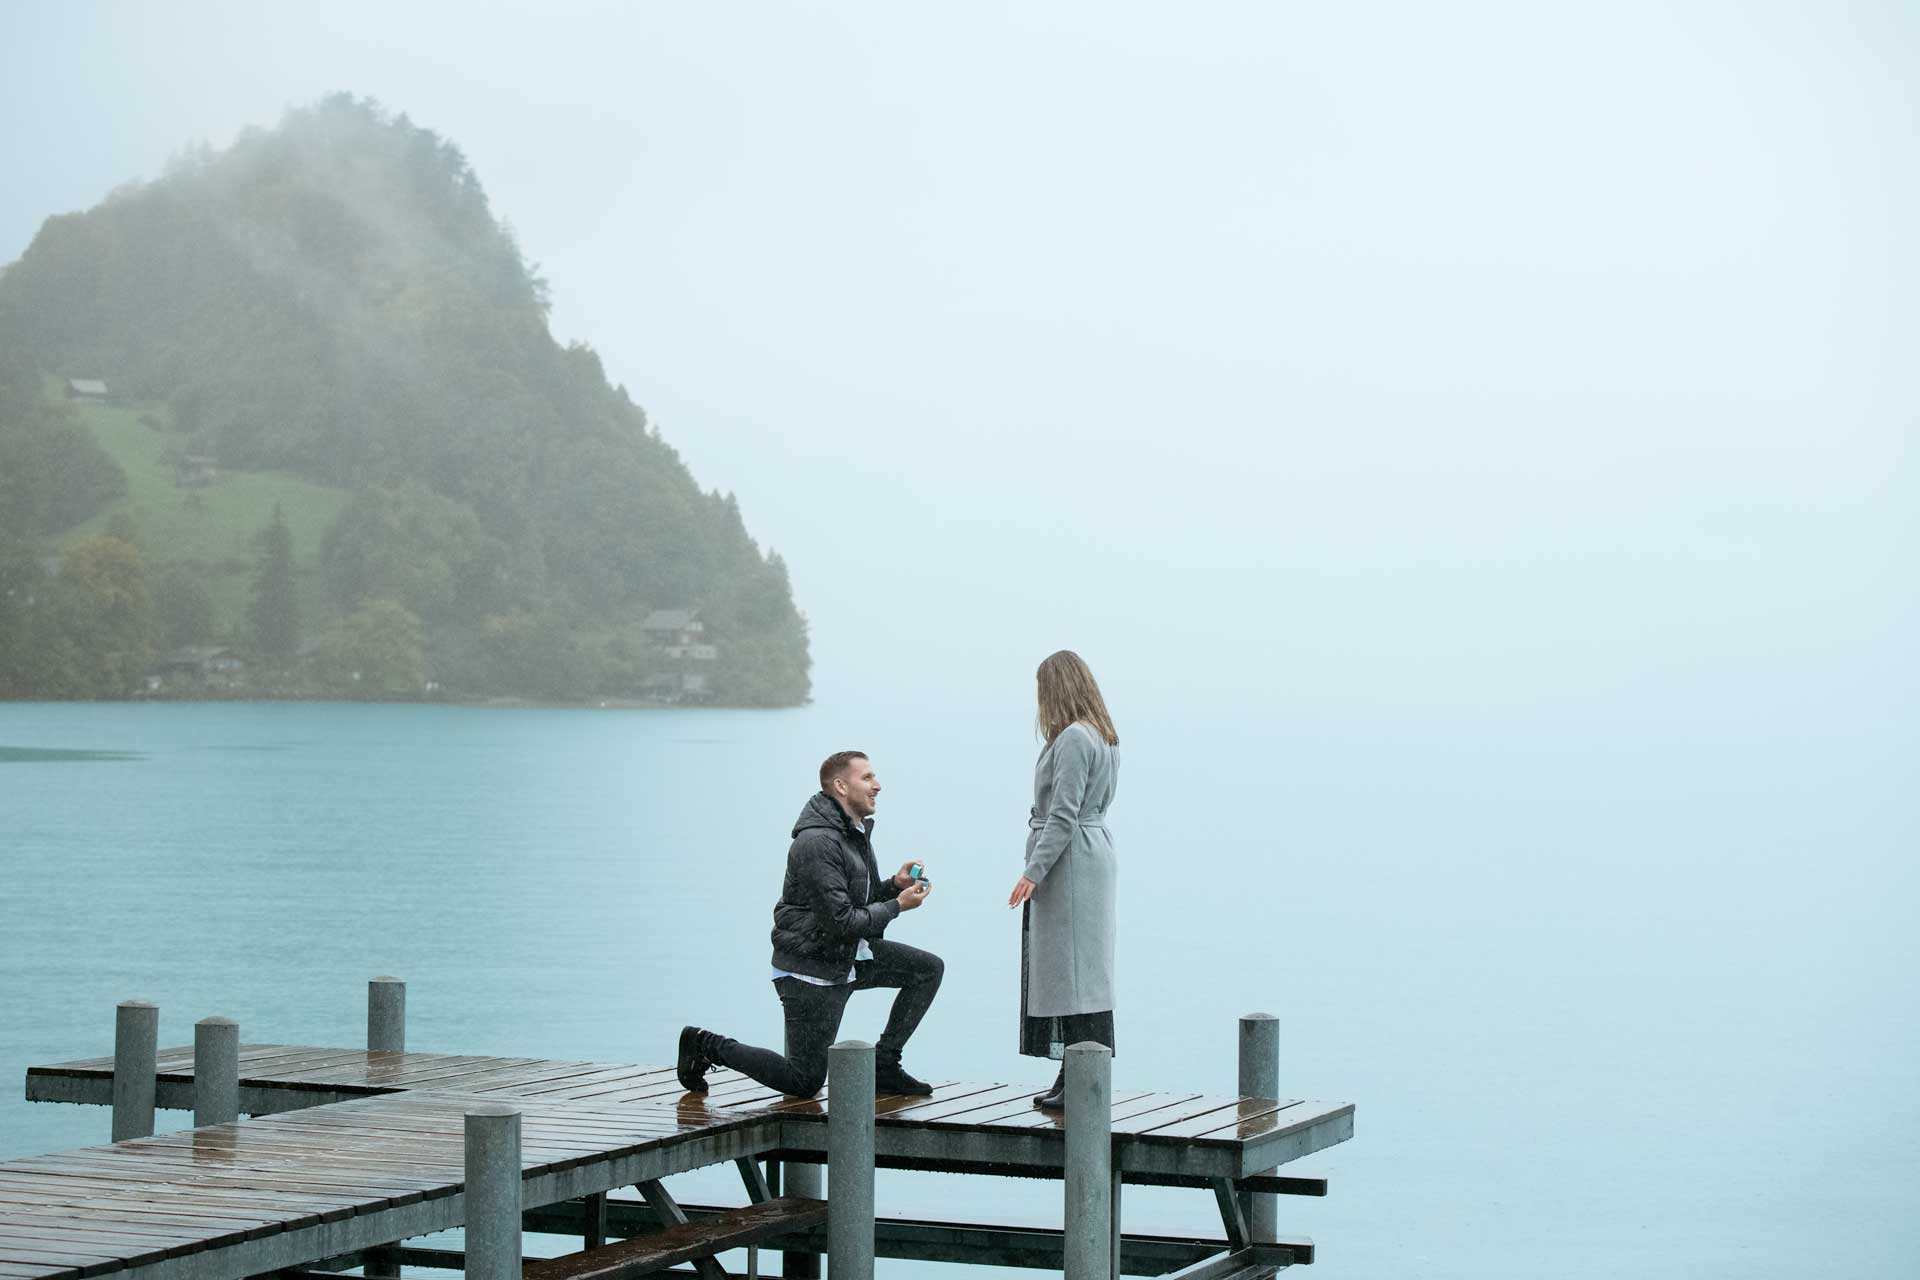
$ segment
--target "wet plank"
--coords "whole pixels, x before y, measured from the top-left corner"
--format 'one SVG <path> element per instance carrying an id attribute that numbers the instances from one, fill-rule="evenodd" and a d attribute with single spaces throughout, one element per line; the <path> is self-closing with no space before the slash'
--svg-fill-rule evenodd
<path id="1" fill-rule="evenodd" d="M 1169 1123 L 1143 1132 L 1158 1138 L 1171 1138 L 1215 1136 L 1232 1139 L 1243 1129 L 1250 1134 L 1268 1131 L 1272 1128 L 1272 1118 L 1284 1111 L 1301 1105 L 1298 1100 L 1241 1099 L 1231 1106 L 1193 1118 Z"/>

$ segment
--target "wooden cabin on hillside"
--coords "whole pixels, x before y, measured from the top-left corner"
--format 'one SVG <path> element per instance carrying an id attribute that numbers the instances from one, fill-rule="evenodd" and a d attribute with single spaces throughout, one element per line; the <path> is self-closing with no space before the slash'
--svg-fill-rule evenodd
<path id="1" fill-rule="evenodd" d="M 641 631 L 665 661 L 665 669 L 655 674 L 648 682 L 648 692 L 671 701 L 696 701 L 705 698 L 710 691 L 709 675 L 703 664 L 713 663 L 720 656 L 718 647 L 707 640 L 705 624 L 700 620 L 698 608 L 653 610 L 641 623 Z"/>

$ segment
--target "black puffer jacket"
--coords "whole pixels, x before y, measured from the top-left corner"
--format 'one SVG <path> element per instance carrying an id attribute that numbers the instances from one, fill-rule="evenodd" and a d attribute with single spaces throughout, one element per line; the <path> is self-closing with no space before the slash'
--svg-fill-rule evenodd
<path id="1" fill-rule="evenodd" d="M 832 981 L 844 980 L 852 967 L 859 939 L 879 939 L 900 911 L 892 877 L 879 874 L 867 824 L 857 824 L 838 802 L 823 791 L 810 798 L 797 819 L 789 852 L 781 897 L 774 910 L 772 962 L 775 968 Z"/>

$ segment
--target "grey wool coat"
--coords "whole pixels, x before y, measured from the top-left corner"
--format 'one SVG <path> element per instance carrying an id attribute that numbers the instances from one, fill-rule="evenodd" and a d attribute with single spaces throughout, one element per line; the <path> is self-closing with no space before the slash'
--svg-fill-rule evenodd
<path id="1" fill-rule="evenodd" d="M 1113 839 L 1105 821 L 1117 786 L 1118 750 L 1086 726 L 1077 722 L 1064 729 L 1041 753 L 1035 767 L 1035 802 L 1030 814 L 1024 875 L 1037 885 L 1030 900 L 1025 980 L 1027 1016 L 1033 1019 L 1113 1009 L 1117 873 Z"/>

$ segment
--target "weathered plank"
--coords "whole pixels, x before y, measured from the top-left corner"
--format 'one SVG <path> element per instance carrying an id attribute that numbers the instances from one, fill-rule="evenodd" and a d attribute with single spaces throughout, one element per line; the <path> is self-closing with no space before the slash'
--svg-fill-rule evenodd
<path id="1" fill-rule="evenodd" d="M 824 1223 L 830 1207 L 824 1201 L 777 1198 L 712 1217 L 675 1224 L 660 1231 L 554 1259 L 524 1269 L 525 1280 L 625 1280 L 665 1268 Z"/>

